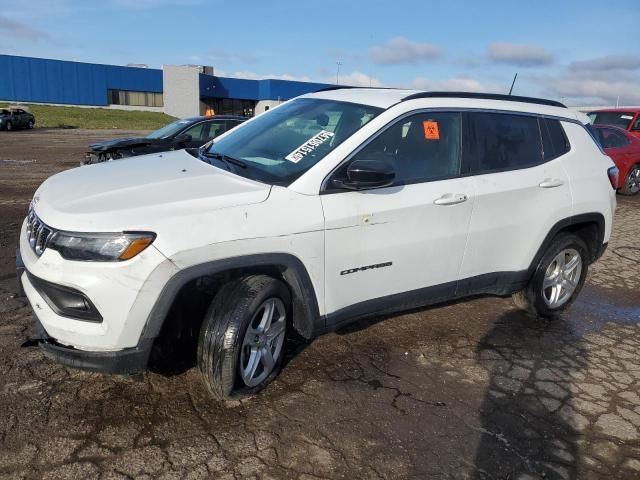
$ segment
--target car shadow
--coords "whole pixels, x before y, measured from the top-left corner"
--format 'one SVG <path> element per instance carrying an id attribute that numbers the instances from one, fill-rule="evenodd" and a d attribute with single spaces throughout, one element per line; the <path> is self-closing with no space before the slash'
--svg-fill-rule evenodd
<path id="1" fill-rule="evenodd" d="M 478 361 L 489 373 L 488 386 L 479 410 L 480 422 L 480 438 L 474 464 L 474 479 L 515 478 L 552 478 L 577 479 L 578 443 L 581 435 L 579 416 L 571 408 L 571 381 L 588 359 L 579 336 L 574 332 L 569 322 L 562 317 L 551 320 L 534 317 L 521 311 L 510 311 L 498 319 L 478 344 L 476 351 Z"/>

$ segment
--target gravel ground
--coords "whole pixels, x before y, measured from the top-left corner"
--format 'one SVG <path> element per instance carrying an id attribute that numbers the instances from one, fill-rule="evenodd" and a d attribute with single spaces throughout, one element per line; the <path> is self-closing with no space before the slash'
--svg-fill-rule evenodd
<path id="1" fill-rule="evenodd" d="M 134 132 L 37 130 L 29 132 L 0 133 L 0 478 L 110 479 L 115 478 L 315 478 L 577 479 L 640 479 L 640 198 L 620 198 L 614 229 L 608 253 L 591 270 L 584 292 L 569 313 L 554 321 L 532 318 L 515 309 L 509 299 L 481 298 L 358 323 L 339 333 L 326 335 L 307 345 L 291 344 L 282 375 L 260 395 L 241 402 L 217 403 L 210 400 L 194 369 L 171 377 L 148 373 L 142 381 L 71 370 L 49 362 L 36 348 L 19 348 L 28 335 L 31 311 L 23 299 L 15 298 L 13 258 L 18 227 L 34 189 L 46 176 L 78 164 L 87 142 L 100 138 L 129 135 Z"/>

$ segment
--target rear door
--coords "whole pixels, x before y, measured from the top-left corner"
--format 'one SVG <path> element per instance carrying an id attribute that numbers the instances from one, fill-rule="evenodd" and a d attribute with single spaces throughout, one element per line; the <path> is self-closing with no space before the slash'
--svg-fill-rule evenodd
<path id="1" fill-rule="evenodd" d="M 562 158 L 570 149 L 567 138 L 558 120 L 520 114 L 495 112 L 466 112 L 463 170 L 474 180 L 476 196 L 469 231 L 469 240 L 460 274 L 459 295 L 483 287 L 492 290 L 504 282 L 521 280 L 545 237 L 554 224 L 572 215 L 572 199 L 569 181 L 562 164 Z"/>
<path id="2" fill-rule="evenodd" d="M 468 227 L 474 200 L 472 179 L 460 177 L 462 115 L 458 112 L 423 112 L 404 117 L 393 124 L 360 149 L 328 179 L 327 188 L 321 195 L 325 218 L 325 246 L 326 312 L 341 319 L 340 311 L 350 316 L 401 306 L 405 307 L 451 297 L 454 292 L 467 238 Z M 356 191 L 336 190 L 331 187 L 333 179 L 344 180 L 349 163 L 355 160 L 383 160 L 392 164 L 396 177 L 394 184 L 384 188 Z"/>

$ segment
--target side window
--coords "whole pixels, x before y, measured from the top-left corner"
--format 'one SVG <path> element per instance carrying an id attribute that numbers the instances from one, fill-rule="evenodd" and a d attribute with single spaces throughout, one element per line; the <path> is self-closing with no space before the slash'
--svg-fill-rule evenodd
<path id="1" fill-rule="evenodd" d="M 635 121 L 633 123 L 631 127 L 631 130 L 634 131 L 640 131 L 640 114 L 638 114 Z"/>
<path id="2" fill-rule="evenodd" d="M 191 136 L 192 141 L 206 140 L 206 136 L 209 129 L 205 128 L 206 124 L 207 123 L 203 122 L 185 130 L 183 134 Z"/>
<path id="3" fill-rule="evenodd" d="M 220 135 L 225 132 L 228 128 L 225 127 L 225 121 L 216 121 L 214 122 L 208 122 L 209 127 L 206 138 L 203 140 L 209 140 L 214 138 Z"/>
<path id="4" fill-rule="evenodd" d="M 570 145 L 566 135 L 561 124 L 558 120 L 546 118 L 539 118 L 539 126 L 542 140 L 543 156 L 544 161 L 549 161 L 567 153 L 570 149 Z"/>
<path id="5" fill-rule="evenodd" d="M 465 158 L 465 163 L 473 174 L 478 174 L 515 169 L 527 168 L 542 163 L 542 150 L 538 119 L 532 116 L 496 113 L 473 112 L 467 114 L 467 123 L 468 127 L 465 133 L 465 142 L 463 147 Z"/>
<path id="6" fill-rule="evenodd" d="M 626 146 L 630 141 L 622 134 L 612 129 L 607 128 L 603 128 L 601 134 L 603 148 L 617 148 Z"/>
<path id="7" fill-rule="evenodd" d="M 391 164 L 396 175 L 395 185 L 442 179 L 458 176 L 460 172 L 460 162 L 461 114 L 457 112 L 425 112 L 402 119 L 381 133 L 352 158 L 352 160 L 384 160 Z M 344 166 L 341 173 L 346 176 L 346 166 Z"/>

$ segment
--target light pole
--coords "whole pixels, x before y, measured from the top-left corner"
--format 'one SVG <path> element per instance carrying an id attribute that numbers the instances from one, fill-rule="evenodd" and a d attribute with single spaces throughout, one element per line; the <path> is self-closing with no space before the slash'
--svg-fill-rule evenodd
<path id="1" fill-rule="evenodd" d="M 337 70 L 336 71 L 336 85 L 339 85 L 339 74 L 340 66 L 344 64 L 343 63 L 339 61 L 336 61 Z"/>

